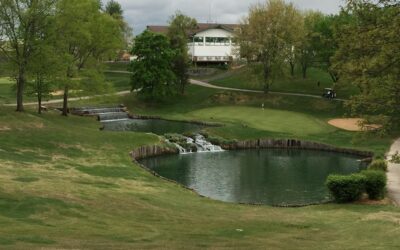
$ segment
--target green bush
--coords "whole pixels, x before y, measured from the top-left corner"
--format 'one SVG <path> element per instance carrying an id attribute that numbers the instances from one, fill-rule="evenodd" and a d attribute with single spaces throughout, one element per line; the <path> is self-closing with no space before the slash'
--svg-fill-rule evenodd
<path id="1" fill-rule="evenodd" d="M 353 174 L 351 175 L 329 175 L 326 182 L 326 185 L 334 199 L 339 203 L 352 202 L 360 199 L 365 189 L 366 177 L 361 174 Z"/>
<path id="2" fill-rule="evenodd" d="M 384 198 L 385 190 L 386 190 L 387 178 L 385 172 L 378 170 L 366 170 L 360 173 L 366 177 L 365 189 L 369 197 L 369 199 L 376 200 Z"/>
<path id="3" fill-rule="evenodd" d="M 387 163 L 385 160 L 375 160 L 368 166 L 368 170 L 378 170 L 386 172 L 388 168 Z"/>

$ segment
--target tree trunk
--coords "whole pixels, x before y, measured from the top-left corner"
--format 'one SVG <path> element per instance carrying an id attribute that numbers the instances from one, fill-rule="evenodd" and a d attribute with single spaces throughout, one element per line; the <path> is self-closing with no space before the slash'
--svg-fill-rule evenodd
<path id="1" fill-rule="evenodd" d="M 25 82 L 25 71 L 24 69 L 20 69 L 17 81 L 17 97 L 16 95 L 17 101 L 17 107 L 16 111 L 19 112 L 23 112 L 24 110 L 23 102 L 23 98 Z"/>
<path id="2" fill-rule="evenodd" d="M 269 91 L 270 87 L 269 77 L 270 79 L 270 70 L 268 66 L 264 64 L 264 92 L 266 95 Z"/>
<path id="3" fill-rule="evenodd" d="M 303 79 L 306 79 L 307 77 L 307 71 L 308 67 L 307 64 L 302 64 L 302 73 Z"/>
<path id="4" fill-rule="evenodd" d="M 329 73 L 331 77 L 331 78 L 335 84 L 336 83 L 337 83 L 339 79 L 340 78 L 336 75 L 338 74 L 333 73 L 335 72 L 329 71 Z"/>
<path id="5" fill-rule="evenodd" d="M 40 92 L 38 94 L 38 114 L 42 114 L 42 96 Z"/>
<path id="6" fill-rule="evenodd" d="M 65 86 L 64 90 L 63 101 L 63 106 L 62 115 L 64 116 L 68 116 L 68 93 L 69 89 L 68 86 Z"/>
<path id="7" fill-rule="evenodd" d="M 293 78 L 295 73 L 294 72 L 295 68 L 295 64 L 293 62 L 289 62 L 291 70 L 291 75 Z"/>
<path id="8" fill-rule="evenodd" d="M 181 94 L 184 95 L 185 93 L 185 86 L 186 84 L 185 83 L 181 83 Z"/>

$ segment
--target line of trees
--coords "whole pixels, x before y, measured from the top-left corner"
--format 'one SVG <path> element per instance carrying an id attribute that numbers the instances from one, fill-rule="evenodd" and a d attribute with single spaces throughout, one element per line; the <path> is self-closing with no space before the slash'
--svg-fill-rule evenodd
<path id="1" fill-rule="evenodd" d="M 330 70 L 331 62 L 331 58 L 335 52 L 336 48 L 336 43 L 333 37 L 333 25 L 336 21 L 336 16 L 330 15 L 325 15 L 320 12 L 312 11 L 303 12 L 296 8 L 292 3 L 288 3 L 283 0 L 269 0 L 263 3 L 259 3 L 250 7 L 248 16 L 242 20 L 240 27 L 236 33 L 236 39 L 240 46 L 240 54 L 242 58 L 246 58 L 250 62 L 257 62 L 262 64 L 263 68 L 264 90 L 268 92 L 272 83 L 276 77 L 284 73 L 283 69 L 289 65 L 291 77 L 295 75 L 295 66 L 300 66 L 303 78 L 307 78 L 307 71 L 311 65 L 323 68 L 329 71 L 335 83 L 338 79 L 337 74 Z"/>
<path id="2" fill-rule="evenodd" d="M 282 69 L 289 67 L 293 77 L 296 64 L 300 66 L 303 78 L 307 78 L 307 69 L 311 66 L 321 68 L 329 73 L 334 84 L 351 84 L 355 85 L 360 89 L 360 94 L 355 96 L 347 103 L 353 115 L 364 118 L 367 123 L 373 122 L 382 125 L 386 130 L 398 129 L 400 125 L 400 61 L 399 57 L 400 45 L 400 3 L 395 0 L 349 0 L 338 15 L 325 15 L 319 12 L 311 11 L 303 12 L 295 8 L 292 3 L 288 3 L 283 0 L 267 0 L 266 2 L 257 4 L 250 7 L 248 16 L 244 18 L 235 36 L 240 47 L 241 57 L 261 65 L 263 69 L 264 91 L 268 92 L 276 77 L 284 73 Z"/>
<path id="3" fill-rule="evenodd" d="M 63 115 L 67 116 L 69 93 L 71 89 L 88 89 L 92 92 L 100 92 L 107 87 L 99 70 L 102 62 L 106 59 L 114 57 L 119 50 L 123 49 L 132 33 L 129 27 L 123 20 L 121 7 L 116 1 L 110 1 L 104 9 L 100 0 L 1 0 L 0 5 L 0 55 L 5 58 L 12 75 L 16 80 L 17 100 L 17 111 L 24 111 L 23 100 L 25 93 L 37 96 L 38 100 L 38 111 L 41 112 L 41 104 L 42 98 L 49 94 L 53 89 L 64 89 Z"/>

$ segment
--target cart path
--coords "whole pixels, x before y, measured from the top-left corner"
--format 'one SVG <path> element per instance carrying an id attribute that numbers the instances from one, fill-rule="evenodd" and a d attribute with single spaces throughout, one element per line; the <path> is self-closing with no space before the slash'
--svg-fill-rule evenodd
<path id="1" fill-rule="evenodd" d="M 68 101 L 75 101 L 92 99 L 98 97 L 111 96 L 116 95 L 121 96 L 126 95 L 131 93 L 131 91 L 120 91 L 122 92 L 117 92 L 112 94 L 98 95 L 88 96 L 69 98 Z M 54 104 L 63 103 L 63 99 L 53 99 L 55 100 L 44 101 L 43 100 L 42 105 Z M 38 105 L 38 103 L 36 102 L 28 102 L 23 104 L 27 106 Z M 14 107 L 18 106 L 14 103 L 15 104 L 3 104 L 3 106 L 10 107 Z"/>
<path id="2" fill-rule="evenodd" d="M 244 89 L 225 87 L 219 86 L 211 84 L 207 82 L 193 79 L 189 79 L 191 84 L 207 88 L 232 91 L 248 93 L 257 93 L 261 94 L 265 91 L 257 90 Z M 120 96 L 129 94 L 132 91 L 120 91 L 122 92 L 117 92 L 113 94 L 99 95 L 88 96 L 69 98 L 69 101 L 73 101 L 86 100 L 98 97 L 105 96 L 109 96 L 116 95 Z M 268 91 L 268 93 L 281 95 L 292 96 L 306 97 L 320 99 L 326 99 L 321 96 L 317 95 L 306 94 L 287 92 Z M 43 105 L 63 103 L 63 99 L 53 99 L 55 100 L 46 101 L 42 102 Z M 105 72 L 112 73 L 129 74 L 133 74 L 128 71 L 106 71 Z M 28 106 L 37 105 L 37 102 L 28 102 L 23 104 Z M 15 107 L 16 103 L 11 104 L 0 104 L 1 105 L 11 107 Z M 345 101 L 345 99 L 333 99 L 333 101 Z"/>
<path id="3" fill-rule="evenodd" d="M 387 187 L 388 193 L 388 197 L 392 200 L 395 205 L 400 206 L 400 164 L 396 164 L 394 163 L 388 162 L 388 169 L 387 176 L 388 180 Z M 391 156 L 396 154 L 396 152 L 400 153 L 400 138 L 398 138 L 392 145 L 390 150 L 387 155 L 387 160 L 389 161 L 391 158 Z"/>
<path id="4" fill-rule="evenodd" d="M 193 79 L 189 79 L 190 83 L 194 85 L 200 86 L 208 88 L 223 90 L 236 91 L 236 92 L 257 93 L 264 93 L 264 91 L 260 90 L 241 89 L 237 88 L 224 87 L 211 84 L 208 81 L 210 80 L 204 80 L 202 81 Z M 269 91 L 269 93 L 274 94 L 292 96 L 309 97 L 311 98 L 324 99 L 326 99 L 319 95 L 306 94 L 289 92 Z M 108 70 L 104 72 L 111 73 L 132 74 L 132 72 L 128 71 Z M 335 98 L 334 101 L 345 101 L 347 100 L 343 99 Z"/>
<path id="5" fill-rule="evenodd" d="M 224 87 L 211 84 L 207 82 L 198 80 L 190 79 L 190 83 L 199 86 L 216 89 L 234 91 L 240 92 L 255 93 L 264 93 L 264 91 L 258 90 L 240 89 L 236 88 Z M 320 99 L 324 99 L 323 97 L 318 95 L 304 94 L 299 93 L 285 92 L 269 91 L 268 93 L 281 95 L 294 96 L 307 97 Z M 345 99 L 332 99 L 335 101 L 345 101 Z"/>

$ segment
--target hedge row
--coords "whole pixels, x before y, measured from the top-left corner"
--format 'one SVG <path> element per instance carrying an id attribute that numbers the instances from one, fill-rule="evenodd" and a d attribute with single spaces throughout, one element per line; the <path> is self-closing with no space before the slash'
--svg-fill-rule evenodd
<path id="1" fill-rule="evenodd" d="M 340 203 L 351 202 L 359 200 L 364 192 L 368 193 L 369 198 L 374 200 L 384 198 L 385 190 L 387 181 L 385 172 L 378 170 L 365 170 L 358 174 L 346 175 L 348 176 L 340 175 L 330 175 L 327 179 L 326 184 L 331 194 L 335 200 Z"/>

